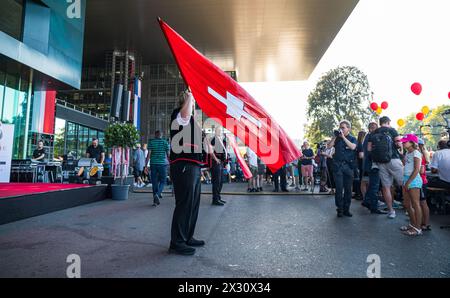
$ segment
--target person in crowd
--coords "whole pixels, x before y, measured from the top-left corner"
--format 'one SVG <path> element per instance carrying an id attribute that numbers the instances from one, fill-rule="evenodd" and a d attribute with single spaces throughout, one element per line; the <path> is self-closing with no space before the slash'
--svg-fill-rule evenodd
<path id="1" fill-rule="evenodd" d="M 37 148 L 33 151 L 32 158 L 34 161 L 38 161 L 42 162 L 45 160 L 46 156 L 46 151 L 44 147 L 44 142 L 41 140 L 39 140 L 37 146 Z"/>
<path id="2" fill-rule="evenodd" d="M 335 149 L 330 140 L 326 144 L 326 148 L 324 152 L 324 156 L 326 157 L 326 164 L 328 172 L 328 178 L 327 185 L 330 190 L 331 188 L 330 194 L 335 194 L 335 184 L 333 172 L 333 158 L 335 151 Z"/>
<path id="3" fill-rule="evenodd" d="M 284 192 L 289 192 L 287 188 L 286 170 L 286 166 L 282 166 L 278 171 L 274 173 L 273 177 L 274 187 L 274 192 L 279 192 L 281 187 L 281 191 Z"/>
<path id="4" fill-rule="evenodd" d="M 227 180 L 226 180 L 229 185 L 232 181 L 231 172 L 231 166 L 230 162 L 227 162 L 224 167 L 224 173 Z"/>
<path id="5" fill-rule="evenodd" d="M 145 161 L 146 163 L 147 161 L 148 159 L 148 163 L 145 164 L 144 168 L 142 172 L 142 179 L 144 183 L 145 184 L 149 183 L 149 171 L 150 165 L 148 157 L 149 152 L 148 149 L 148 145 L 149 144 L 145 143 L 143 144 L 142 145 L 142 149 L 144 153 Z"/>
<path id="6" fill-rule="evenodd" d="M 148 151 L 147 158 L 144 165 L 150 164 L 150 172 L 152 185 L 153 195 L 153 206 L 158 206 L 160 203 L 160 199 L 162 199 L 162 194 L 167 178 L 167 172 L 170 148 L 169 143 L 163 139 L 161 130 L 156 130 L 154 135 L 154 139 L 150 140 L 148 147 Z"/>
<path id="7" fill-rule="evenodd" d="M 371 214 L 384 214 L 388 213 L 379 209 L 378 202 L 378 194 L 380 187 L 380 180 L 379 171 L 378 167 L 373 166 L 372 160 L 370 154 L 368 150 L 368 141 L 372 133 L 378 128 L 378 124 L 375 122 L 371 122 L 368 126 L 368 134 L 365 136 L 362 147 L 362 152 L 358 153 L 363 157 L 362 173 L 361 186 L 361 191 L 363 196 L 363 200 L 362 205 L 370 210 Z"/>
<path id="8" fill-rule="evenodd" d="M 204 181 L 205 184 L 211 184 L 211 178 L 209 170 L 209 168 L 205 167 L 201 169 L 201 180 Z"/>
<path id="9" fill-rule="evenodd" d="M 319 164 L 321 181 L 320 182 L 320 192 L 328 193 L 330 190 L 326 187 L 328 183 L 329 179 L 329 177 L 327 163 L 328 154 L 326 152 L 326 145 L 327 141 L 325 141 L 320 144 L 319 144 L 317 153 L 319 157 Z"/>
<path id="10" fill-rule="evenodd" d="M 271 170 L 266 166 L 266 170 L 265 175 L 266 182 L 268 185 L 272 185 L 273 183 L 273 174 Z"/>
<path id="11" fill-rule="evenodd" d="M 339 130 L 335 131 L 334 136 L 331 140 L 331 144 L 335 147 L 335 153 L 333 157 L 333 173 L 336 185 L 335 202 L 337 209 L 337 216 L 341 217 L 345 216 L 352 217 L 350 209 L 352 194 L 352 186 L 355 163 L 356 138 L 350 134 L 351 128 L 350 122 L 346 120 L 342 120 L 339 125 Z"/>
<path id="12" fill-rule="evenodd" d="M 291 163 L 291 166 L 293 170 L 293 185 L 295 190 L 298 191 L 300 190 L 299 173 L 301 170 L 301 169 L 299 170 L 298 166 L 299 162 L 298 158 Z"/>
<path id="13" fill-rule="evenodd" d="M 418 149 L 418 139 L 416 135 L 412 134 L 408 134 L 402 138 L 401 141 L 405 150 L 405 162 L 403 182 L 403 191 L 404 205 L 409 215 L 410 221 L 409 226 L 403 226 L 400 228 L 406 235 L 413 236 L 421 235 L 422 233 L 421 227 L 422 221 L 422 209 L 420 205 L 420 194 L 422 186 L 422 180 L 420 176 L 420 172 L 422 155 Z"/>
<path id="14" fill-rule="evenodd" d="M 201 166 L 205 164 L 204 155 L 212 152 L 212 148 L 207 139 L 203 135 L 200 125 L 194 120 L 195 102 L 191 92 L 185 91 L 181 95 L 179 107 L 173 110 L 171 117 L 171 125 L 170 136 L 171 140 L 170 153 L 170 170 L 171 180 L 173 184 L 175 197 L 175 209 L 173 215 L 171 229 L 171 238 L 169 252 L 184 255 L 192 255 L 196 252 L 194 247 L 205 245 L 205 241 L 194 239 L 194 234 L 199 212 L 201 185 L 200 179 L 201 175 Z M 166 147 L 162 142 L 158 141 L 148 149 L 161 148 L 165 150 L 158 150 L 160 159 L 159 160 L 163 159 Z M 200 148 L 204 150 L 197 150 Z"/>
<path id="15" fill-rule="evenodd" d="M 258 157 L 257 161 L 258 165 L 257 176 L 257 190 L 259 191 L 263 191 L 263 187 L 264 175 L 266 171 L 266 167 L 263 161 Z"/>
<path id="16" fill-rule="evenodd" d="M 362 200 L 363 198 L 363 194 L 361 188 L 361 183 L 363 171 L 362 169 L 363 165 L 363 144 L 366 134 L 367 133 L 363 130 L 359 131 L 357 139 L 356 158 L 356 163 L 357 167 L 355 168 L 354 179 L 354 183 L 353 187 L 355 195 L 355 199 L 358 200 Z"/>
<path id="17" fill-rule="evenodd" d="M 99 141 L 97 138 L 93 138 L 92 141 L 91 145 L 87 148 L 86 153 L 86 157 L 95 159 L 98 164 L 103 165 L 105 160 L 105 151 L 103 147 L 104 146 L 99 145 Z M 98 179 L 101 179 L 102 175 L 102 171 L 99 167 L 97 174 Z M 84 171 L 85 175 L 85 179 L 89 173 L 89 171 Z"/>
<path id="18" fill-rule="evenodd" d="M 133 154 L 134 169 L 134 173 L 135 181 L 134 186 L 140 188 L 144 186 L 144 183 L 142 179 L 142 175 L 145 165 L 146 160 L 144 152 L 141 147 L 141 144 L 136 144 L 136 149 Z"/>
<path id="19" fill-rule="evenodd" d="M 396 216 L 395 210 L 393 208 L 393 200 L 391 190 L 394 180 L 398 185 L 402 185 L 403 181 L 403 164 L 400 158 L 400 153 L 398 149 L 401 147 L 401 138 L 396 130 L 390 126 L 391 121 L 388 116 L 384 116 L 379 119 L 380 127 L 370 134 L 368 141 L 368 150 L 370 153 L 374 166 L 379 169 L 379 174 L 382 186 L 382 192 L 389 212 L 387 217 L 393 220 Z"/>
<path id="20" fill-rule="evenodd" d="M 427 201 L 427 184 L 428 184 L 426 172 L 426 168 L 430 161 L 430 156 L 423 139 L 419 138 L 418 141 L 419 150 L 422 156 L 421 168 L 420 169 L 420 174 L 422 181 L 422 186 L 420 198 L 420 204 L 422 211 L 422 220 L 421 227 L 422 231 L 427 231 L 431 230 L 431 225 L 429 224 L 430 212 L 429 207 Z"/>
<path id="21" fill-rule="evenodd" d="M 304 187 L 303 191 L 307 191 L 308 190 L 308 186 L 312 186 L 314 181 L 313 180 L 313 165 L 314 153 L 312 149 L 310 148 L 309 144 L 306 140 L 303 144 L 303 146 L 302 157 L 300 158 L 302 161 L 301 169 L 302 173 Z"/>
<path id="22" fill-rule="evenodd" d="M 254 151 L 247 147 L 247 153 L 246 151 L 247 158 L 247 162 L 252 175 L 252 178 L 248 179 L 248 187 L 247 191 L 250 192 L 260 192 L 257 188 L 257 182 L 256 182 L 258 174 L 258 162 L 257 160 L 258 158 Z"/>
<path id="23" fill-rule="evenodd" d="M 428 187 L 443 188 L 450 190 L 450 149 L 446 140 L 440 140 L 438 143 L 438 150 L 433 154 L 430 165 L 431 171 L 434 174 L 438 174 L 438 176 L 432 177 L 428 180 Z"/>
<path id="24" fill-rule="evenodd" d="M 222 206 L 227 202 L 221 199 L 221 192 L 223 185 L 223 173 L 224 165 L 228 160 L 228 154 L 226 149 L 227 145 L 226 140 L 222 135 L 222 127 L 216 127 L 214 136 L 210 142 L 213 147 L 211 166 L 212 190 L 212 205 Z"/>

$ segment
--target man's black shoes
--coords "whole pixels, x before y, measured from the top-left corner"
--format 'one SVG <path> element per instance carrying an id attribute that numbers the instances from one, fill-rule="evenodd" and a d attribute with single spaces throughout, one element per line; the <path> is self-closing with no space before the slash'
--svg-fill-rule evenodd
<path id="1" fill-rule="evenodd" d="M 345 211 L 344 210 L 343 215 L 347 217 L 352 217 L 352 213 L 348 212 L 350 211 Z"/>
<path id="2" fill-rule="evenodd" d="M 153 203 L 154 201 L 153 206 L 157 206 L 160 205 L 160 201 L 158 196 L 155 194 L 154 197 Z"/>
<path id="3" fill-rule="evenodd" d="M 369 210 L 371 206 L 365 201 L 364 200 L 361 204 L 362 206 L 368 208 Z"/>
<path id="4" fill-rule="evenodd" d="M 218 200 L 214 200 L 212 203 L 212 205 L 220 206 L 224 206 L 224 203 L 223 203 Z"/>
<path id="5" fill-rule="evenodd" d="M 343 217 L 343 212 L 339 210 L 337 212 L 337 217 Z"/>
<path id="6" fill-rule="evenodd" d="M 205 241 L 201 240 L 198 240 L 194 238 L 192 238 L 185 243 L 189 246 L 203 246 L 205 245 Z"/>
<path id="7" fill-rule="evenodd" d="M 191 255 L 195 254 L 196 249 L 186 245 L 173 246 L 175 245 L 170 245 L 169 252 L 169 253 L 173 254 L 186 255 Z"/>

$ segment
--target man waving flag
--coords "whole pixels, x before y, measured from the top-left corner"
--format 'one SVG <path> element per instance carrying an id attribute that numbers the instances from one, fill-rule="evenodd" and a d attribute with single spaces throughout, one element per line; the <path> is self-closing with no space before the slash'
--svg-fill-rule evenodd
<path id="1" fill-rule="evenodd" d="M 168 25 L 160 19 L 158 19 L 160 25 L 168 42 L 182 76 L 186 84 L 190 89 L 198 105 L 208 116 L 230 131 L 239 138 L 258 155 L 271 171 L 275 172 L 284 165 L 291 162 L 301 156 L 301 153 L 284 131 L 252 96 L 247 92 L 227 74 L 201 54 Z"/>

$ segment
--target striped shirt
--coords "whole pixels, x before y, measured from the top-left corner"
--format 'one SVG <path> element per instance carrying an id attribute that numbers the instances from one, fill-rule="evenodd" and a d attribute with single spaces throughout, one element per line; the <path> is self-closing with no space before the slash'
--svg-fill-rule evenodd
<path id="1" fill-rule="evenodd" d="M 155 165 L 164 165 L 168 164 L 167 155 L 170 149 L 167 141 L 161 138 L 156 138 L 149 141 L 148 149 L 150 152 L 150 164 Z"/>

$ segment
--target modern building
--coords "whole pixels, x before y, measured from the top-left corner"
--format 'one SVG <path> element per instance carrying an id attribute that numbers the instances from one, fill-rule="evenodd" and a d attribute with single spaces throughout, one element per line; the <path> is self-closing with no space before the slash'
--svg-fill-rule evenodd
<path id="1" fill-rule="evenodd" d="M 56 0 L 2 0 L 2 5 L 0 11 L 0 119 L 2 123 L 14 124 L 13 159 L 22 159 L 30 157 L 31 152 L 39 139 L 43 139 L 48 150 L 51 154 L 54 141 L 56 102 L 56 90 L 80 87 L 83 56 L 84 27 L 86 0 L 71 2 Z"/>
<path id="2" fill-rule="evenodd" d="M 131 122 L 140 117 L 142 141 L 152 138 L 155 128 L 168 133 L 168 118 L 177 101 L 178 95 L 185 87 L 157 21 L 157 17 L 161 17 L 195 47 L 220 67 L 242 82 L 277 80 L 306 80 L 356 5 L 359 0 L 285 0 L 281 6 L 279 1 L 245 0 L 189 1 L 129 0 L 125 1 L 95 0 L 3 0 L 0 15 L 0 122 L 15 124 L 13 158 L 20 159 L 29 157 L 37 141 L 43 139 L 51 154 L 59 155 L 71 152 L 78 157 L 82 155 L 91 137 L 103 138 L 103 131 L 111 119 L 111 112 L 115 106 L 114 97 L 115 85 L 122 84 L 124 90 L 132 94 L 125 113 Z M 140 114 L 133 115 L 133 96 L 135 92 L 141 96 Z M 142 79 L 141 92 L 137 92 L 136 79 Z"/>

